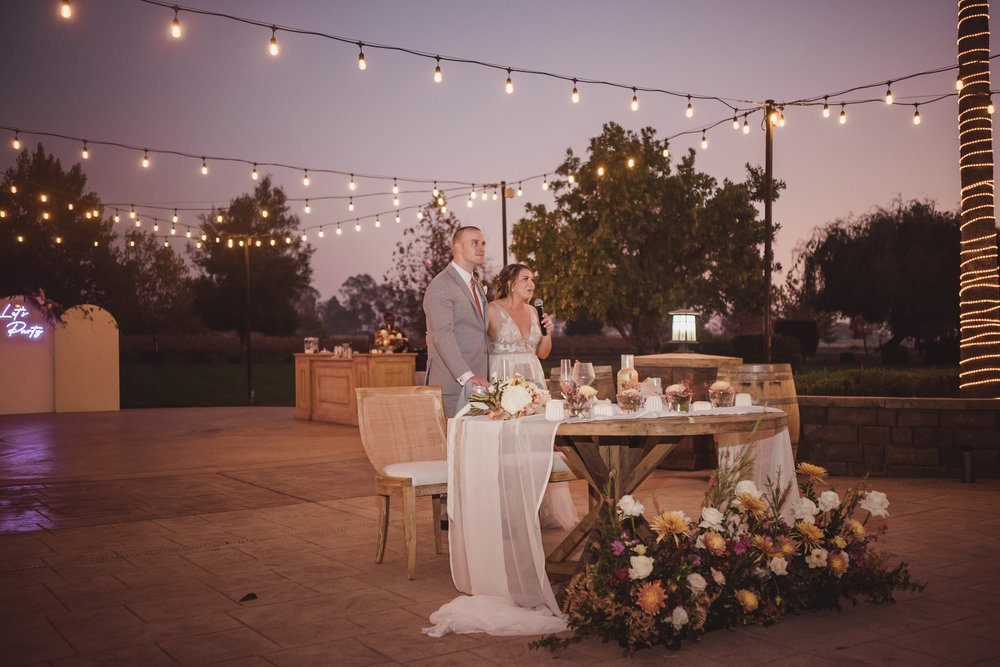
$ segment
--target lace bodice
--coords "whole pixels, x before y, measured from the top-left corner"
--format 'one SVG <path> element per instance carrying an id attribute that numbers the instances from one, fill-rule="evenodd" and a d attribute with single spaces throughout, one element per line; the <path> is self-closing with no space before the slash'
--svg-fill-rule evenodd
<path id="1" fill-rule="evenodd" d="M 502 306 L 496 305 L 499 316 L 496 337 L 491 343 L 490 354 L 526 353 L 535 354 L 542 337 L 540 326 L 535 316 L 531 316 L 531 325 L 527 339 L 524 338 L 521 331 L 511 316 Z"/>

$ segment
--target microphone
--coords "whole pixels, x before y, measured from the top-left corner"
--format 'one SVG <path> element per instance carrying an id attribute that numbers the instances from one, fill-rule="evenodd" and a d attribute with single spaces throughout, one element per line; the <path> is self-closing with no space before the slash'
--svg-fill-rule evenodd
<path id="1" fill-rule="evenodd" d="M 539 320 L 541 332 L 544 337 L 547 333 L 547 329 L 544 323 L 542 322 L 543 312 L 542 305 L 543 307 L 543 300 L 539 298 L 534 300 L 533 304 L 537 312 Z"/>

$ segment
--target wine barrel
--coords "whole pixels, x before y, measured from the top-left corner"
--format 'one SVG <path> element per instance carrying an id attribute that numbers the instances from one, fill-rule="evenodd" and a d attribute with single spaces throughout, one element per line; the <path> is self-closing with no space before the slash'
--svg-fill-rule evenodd
<path id="1" fill-rule="evenodd" d="M 616 396 L 615 385 L 611 366 L 594 366 L 596 378 L 591 385 L 598 390 L 597 399 L 608 399 L 614 400 Z M 550 370 L 550 379 L 548 383 L 548 388 L 552 396 L 556 398 L 561 397 L 560 378 L 560 371 L 559 367 L 555 367 Z"/>
<path id="2" fill-rule="evenodd" d="M 755 405 L 765 405 L 782 410 L 787 413 L 789 433 L 793 448 L 797 448 L 800 436 L 800 418 L 796 392 L 790 364 L 743 364 L 721 366 L 718 371 L 718 379 L 727 379 L 734 387 L 736 392 L 749 393 L 753 399 Z"/>

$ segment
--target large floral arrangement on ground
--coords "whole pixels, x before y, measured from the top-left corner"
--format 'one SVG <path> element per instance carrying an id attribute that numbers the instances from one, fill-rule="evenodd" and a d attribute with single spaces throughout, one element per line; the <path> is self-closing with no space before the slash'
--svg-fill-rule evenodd
<path id="1" fill-rule="evenodd" d="M 470 415 L 488 415 L 491 419 L 500 420 L 524 417 L 535 413 L 535 408 L 541 403 L 542 395 L 537 386 L 519 375 L 515 375 L 511 380 L 500 380 L 495 375 L 489 386 L 485 388 L 478 388 L 470 394 Z"/>
<path id="2" fill-rule="evenodd" d="M 894 590 L 920 590 L 924 586 L 912 579 L 905 563 L 890 565 L 887 555 L 875 549 L 876 537 L 883 531 L 889 503 L 885 495 L 862 484 L 841 496 L 826 484 L 824 468 L 804 463 L 797 468 L 802 499 L 789 508 L 796 518 L 791 524 L 781 519 L 790 489 L 759 488 L 751 481 L 739 481 L 753 466 L 748 449 L 721 464 L 707 493 L 700 518 L 693 520 L 679 511 L 656 511 L 647 521 L 642 504 L 625 495 L 616 507 L 606 506 L 585 556 L 590 564 L 568 584 L 563 606 L 573 636 L 544 638 L 538 644 L 552 649 L 591 636 L 617 642 L 628 651 L 660 644 L 676 648 L 685 640 L 695 640 L 708 629 L 773 621 L 792 610 L 838 608 L 844 600 L 856 604 L 861 597 L 874 602 L 892 601 Z"/>

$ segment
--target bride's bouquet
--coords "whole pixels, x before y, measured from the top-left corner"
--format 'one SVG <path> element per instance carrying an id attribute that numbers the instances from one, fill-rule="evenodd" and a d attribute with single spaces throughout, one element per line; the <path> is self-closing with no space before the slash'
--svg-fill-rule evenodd
<path id="1" fill-rule="evenodd" d="M 470 398 L 471 409 L 468 414 L 473 416 L 486 415 L 495 420 L 514 419 L 534 414 L 537 405 L 541 403 L 541 394 L 535 385 L 517 373 L 511 380 L 500 380 L 495 375 L 488 388 L 478 388 L 471 393 Z"/>

